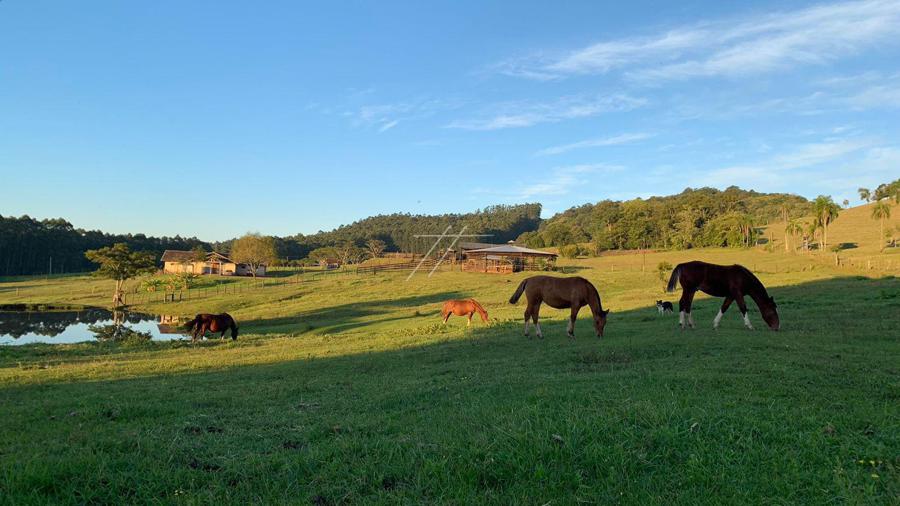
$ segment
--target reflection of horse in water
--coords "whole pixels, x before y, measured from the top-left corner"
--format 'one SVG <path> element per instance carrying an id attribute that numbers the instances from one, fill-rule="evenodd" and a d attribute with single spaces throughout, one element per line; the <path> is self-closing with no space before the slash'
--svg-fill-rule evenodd
<path id="1" fill-rule="evenodd" d="M 473 315 L 477 312 L 480 316 L 483 322 L 488 323 L 488 315 L 485 309 L 473 298 L 462 300 L 451 300 L 447 301 L 443 304 L 442 313 L 443 323 L 446 324 L 451 314 L 459 316 L 468 316 L 467 327 L 471 324 Z"/>
<path id="2" fill-rule="evenodd" d="M 230 329 L 232 340 L 236 340 L 238 335 L 238 328 L 233 318 L 227 313 L 221 314 L 197 314 L 194 319 L 186 323 L 184 326 L 192 331 L 192 341 L 203 337 L 208 332 L 217 333 L 221 332 L 220 338 L 224 339 L 225 332 Z"/>

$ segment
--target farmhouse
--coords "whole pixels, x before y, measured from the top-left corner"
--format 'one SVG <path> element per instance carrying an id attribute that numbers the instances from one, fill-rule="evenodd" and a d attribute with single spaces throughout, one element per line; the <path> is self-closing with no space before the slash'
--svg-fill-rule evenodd
<path id="1" fill-rule="evenodd" d="M 250 265 L 235 262 L 229 258 L 217 252 L 209 252 L 203 261 L 195 258 L 195 251 L 166 250 L 161 257 L 164 273 L 191 273 L 196 274 L 252 276 Z M 256 276 L 266 276 L 266 265 L 261 265 L 256 272 Z"/>
<path id="2" fill-rule="evenodd" d="M 522 247 L 511 244 L 495 246 L 485 248 L 466 250 L 464 254 L 465 258 L 462 265 L 462 270 L 472 272 L 501 273 L 509 273 L 533 270 L 544 270 L 553 266 L 557 258 L 557 254 Z"/>

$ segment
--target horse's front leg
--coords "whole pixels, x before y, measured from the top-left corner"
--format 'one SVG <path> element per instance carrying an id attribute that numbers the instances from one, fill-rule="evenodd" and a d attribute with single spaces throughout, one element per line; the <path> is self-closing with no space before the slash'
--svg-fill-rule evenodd
<path id="1" fill-rule="evenodd" d="M 694 328 L 693 320 L 691 314 L 692 301 L 694 297 L 696 290 L 683 288 L 683 292 L 679 302 L 680 316 L 679 320 L 681 328 L 685 330 L 686 319 L 691 328 Z"/>
<path id="2" fill-rule="evenodd" d="M 574 333 L 574 329 L 580 307 L 574 304 L 571 309 L 570 319 L 567 327 L 567 331 L 568 337 L 574 339 L 575 337 Z"/>
<path id="3" fill-rule="evenodd" d="M 721 320 L 724 314 L 732 303 L 734 299 L 731 297 L 726 297 L 717 315 L 714 320 L 713 325 L 713 329 L 718 329 Z"/>
<path id="4" fill-rule="evenodd" d="M 470 327 L 472 319 L 474 313 L 469 313 L 467 316 L 467 327 Z"/>
<path id="5" fill-rule="evenodd" d="M 748 310 L 743 296 L 742 294 L 735 298 L 735 300 L 739 308 L 743 318 L 744 323 L 747 329 L 754 330 L 754 328 L 751 323 L 749 317 Z"/>

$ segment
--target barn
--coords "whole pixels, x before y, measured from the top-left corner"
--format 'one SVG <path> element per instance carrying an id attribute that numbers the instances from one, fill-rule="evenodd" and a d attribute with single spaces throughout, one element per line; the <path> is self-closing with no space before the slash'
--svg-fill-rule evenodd
<path id="1" fill-rule="evenodd" d="M 465 257 L 462 264 L 462 271 L 493 273 L 509 273 L 536 270 L 549 270 L 554 266 L 557 258 L 557 254 L 522 247 L 511 244 L 476 249 L 466 250 L 464 253 Z"/>
<path id="2" fill-rule="evenodd" d="M 196 253 L 192 251 L 174 250 L 166 250 L 160 259 L 163 264 L 163 272 L 172 274 L 187 273 L 202 275 L 248 276 L 252 275 L 251 267 L 247 264 L 235 262 L 226 256 L 217 252 L 207 253 L 203 261 L 196 259 Z M 256 276 L 266 276 L 266 265 L 261 265 L 257 270 Z"/>

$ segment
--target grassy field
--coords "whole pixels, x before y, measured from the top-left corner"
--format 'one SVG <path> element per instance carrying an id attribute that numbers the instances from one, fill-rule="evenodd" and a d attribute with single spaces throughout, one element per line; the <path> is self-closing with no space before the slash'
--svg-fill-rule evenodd
<path id="1" fill-rule="evenodd" d="M 614 503 L 897 504 L 900 491 L 900 281 L 888 272 L 831 267 L 826 258 L 755 251 L 705 250 L 563 261 L 563 268 L 594 281 L 611 313 L 604 340 L 595 339 L 585 310 L 573 341 L 565 338 L 566 311 L 543 309 L 545 340 L 527 340 L 520 335 L 523 306 L 505 302 L 524 275 L 500 276 L 445 272 L 404 281 L 405 274 L 304 276 L 300 283 L 285 283 L 169 304 L 149 303 L 136 309 L 167 314 L 229 311 L 240 323 L 242 335 L 237 342 L 57 345 L 0 347 L 0 503 L 234 503 L 358 504 L 362 503 L 537 504 Z M 695 304 L 696 331 L 677 331 L 677 316 L 658 316 L 655 299 L 677 300 L 678 294 L 663 294 L 654 268 L 660 260 L 674 263 L 694 258 L 723 263 L 740 262 L 757 271 L 779 303 L 783 331 L 745 331 L 734 308 L 717 332 L 710 329 L 719 301 L 702 298 Z M 0 302 L 106 303 L 112 282 L 76 277 L 8 280 L 0 285 Z M 492 315 L 493 323 L 466 328 L 462 318 L 440 326 L 439 305 L 446 298 L 476 296 Z M 751 319 L 763 326 L 754 306 Z"/>

